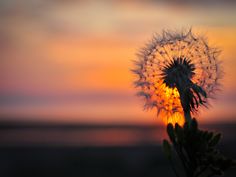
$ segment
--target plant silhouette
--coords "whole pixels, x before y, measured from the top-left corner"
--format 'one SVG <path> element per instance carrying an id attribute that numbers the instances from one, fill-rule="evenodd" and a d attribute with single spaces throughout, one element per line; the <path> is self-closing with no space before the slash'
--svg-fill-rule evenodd
<path id="1" fill-rule="evenodd" d="M 146 99 L 145 109 L 157 107 L 158 113 L 165 112 L 161 115 L 169 119 L 177 113 L 184 118 L 184 124 L 182 127 L 178 121 L 174 122 L 170 122 L 167 126 L 167 131 L 170 142 L 167 140 L 163 140 L 163 146 L 165 154 L 170 161 L 172 167 L 177 177 L 180 177 L 180 170 L 175 167 L 172 147 L 181 164 L 187 177 L 209 177 L 217 175 L 223 175 L 226 170 L 235 165 L 235 161 L 221 154 L 217 147 L 222 134 L 199 129 L 198 124 L 196 119 L 192 119 L 192 114 L 198 111 L 199 106 L 203 105 L 207 106 L 208 102 L 208 98 L 213 98 L 220 85 L 219 81 L 222 77 L 222 72 L 220 63 L 217 59 L 219 50 L 215 48 L 211 48 L 203 37 L 195 37 L 190 29 L 187 33 L 175 33 L 163 31 L 162 36 L 154 36 L 153 40 L 138 54 L 138 60 L 135 61 L 136 68 L 132 70 L 139 78 L 133 83 L 142 90 L 138 92 L 138 96 L 142 96 Z"/>
<path id="2" fill-rule="evenodd" d="M 221 134 L 203 130 L 199 130 L 196 119 L 192 119 L 190 126 L 186 122 L 183 127 L 182 127 L 177 124 L 174 127 L 172 124 L 168 124 L 167 129 L 168 135 L 173 148 L 182 165 L 184 170 L 187 177 L 209 177 L 217 175 L 223 175 L 226 170 L 235 165 L 235 161 L 231 159 L 226 157 L 222 154 L 220 152 L 216 147 L 219 142 L 221 138 Z M 169 159 L 177 177 L 180 177 L 180 175 L 173 163 L 173 154 L 171 150 L 172 149 L 170 144 L 167 140 L 163 140 L 163 145 L 164 151 L 168 159 Z"/>
<path id="3" fill-rule="evenodd" d="M 214 98 L 216 92 L 220 87 L 220 80 L 222 77 L 222 70 L 221 64 L 217 57 L 220 51 L 216 48 L 210 47 L 207 41 L 204 37 L 194 35 L 191 29 L 186 32 L 177 32 L 163 31 L 161 35 L 154 35 L 153 39 L 143 48 L 137 53 L 137 58 L 134 62 L 135 67 L 132 70 L 137 77 L 137 79 L 134 83 L 135 87 L 139 88 L 138 96 L 144 97 L 145 101 L 144 109 L 149 109 L 156 108 L 159 116 L 168 120 L 173 118 L 177 114 L 181 116 L 185 121 L 190 122 L 191 118 L 191 114 L 196 113 L 201 105 L 207 106 L 209 104 L 208 99 L 210 98 Z"/>

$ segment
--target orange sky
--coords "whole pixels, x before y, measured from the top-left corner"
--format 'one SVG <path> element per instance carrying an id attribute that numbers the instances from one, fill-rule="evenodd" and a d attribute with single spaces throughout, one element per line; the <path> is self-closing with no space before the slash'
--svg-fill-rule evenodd
<path id="1" fill-rule="evenodd" d="M 235 7 L 216 5 L 206 7 L 203 3 L 197 6 L 156 3 L 149 2 L 145 3 L 130 1 L 101 1 L 59 2 L 53 1 L 40 3 L 12 1 L 12 3 L 6 3 L 1 6 L 2 16 L 0 17 L 2 22 L 0 29 L 0 50 L 1 54 L 0 67 L 0 115 L 10 117 L 29 117 L 33 120 L 56 121 L 112 123 L 119 122 L 137 123 L 142 122 L 146 123 L 159 122 L 155 117 L 155 109 L 151 112 L 143 112 L 142 107 L 143 101 L 135 96 L 136 91 L 131 84 L 134 78 L 130 71 L 135 54 L 151 37 L 154 32 L 159 32 L 163 29 L 178 29 L 192 27 L 195 33 L 205 34 L 209 40 L 210 44 L 219 46 L 223 51 L 220 57 L 224 63 L 225 76 L 223 82 L 223 88 L 218 100 L 210 110 L 203 110 L 199 116 L 202 120 L 211 121 L 210 117 L 225 115 L 230 120 L 235 117 L 236 95 L 234 91 L 236 87 L 235 69 L 236 63 L 235 57 L 236 53 L 236 28 L 235 24 L 236 12 Z"/>

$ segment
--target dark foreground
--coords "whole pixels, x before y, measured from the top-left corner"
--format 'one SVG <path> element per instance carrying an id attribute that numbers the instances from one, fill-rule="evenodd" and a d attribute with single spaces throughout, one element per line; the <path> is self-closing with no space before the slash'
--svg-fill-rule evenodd
<path id="1" fill-rule="evenodd" d="M 0 130 L 0 176 L 3 177 L 88 177 L 173 177 L 175 176 L 162 152 L 160 141 L 154 141 L 155 137 L 148 139 L 153 133 L 158 135 L 158 130 L 154 132 L 153 127 L 121 127 L 115 128 L 99 127 L 41 127 L 30 126 L 26 127 L 11 126 L 9 127 L 4 125 Z M 236 157 L 236 147 L 235 138 L 236 126 L 231 124 L 225 126 L 220 125 L 223 129 L 216 126 L 211 128 L 223 132 L 224 136 L 219 148 L 226 156 Z M 232 169 L 226 173 L 225 177 L 236 177 L 236 169 Z M 103 142 L 105 145 L 97 144 L 96 139 Z M 81 138 L 90 138 L 91 141 L 83 140 Z M 76 135 L 69 140 L 68 140 L 71 135 Z M 81 137 L 75 142 L 76 137 Z M 60 143 L 60 138 L 64 137 Z M 117 142 L 111 139 L 117 139 Z M 128 140 L 133 143 L 127 143 Z M 92 142 L 96 142 L 93 146 Z M 93 131 L 93 133 L 87 133 Z M 143 137 L 140 135 L 146 135 Z M 56 139 L 58 141 L 52 141 Z M 81 142 L 83 146 L 80 146 Z"/>
<path id="2" fill-rule="evenodd" d="M 102 177 L 139 176 L 162 176 L 173 176 L 172 172 L 169 169 L 166 161 L 160 152 L 160 147 L 130 147 L 88 148 L 56 147 L 52 148 L 40 147 L 29 148 L 22 147 L 14 148 L 1 148 L 1 158 L 0 163 L 2 176 L 8 177 L 12 176 L 37 177 L 50 177 L 54 176 L 61 177 L 69 176 L 76 177 L 80 176 L 87 177 Z"/>
<path id="3" fill-rule="evenodd" d="M 162 154 L 161 146 L 148 146 L 146 147 L 85 147 L 81 148 L 69 147 L 16 147 L 0 148 L 0 162 L 1 176 L 4 177 L 76 177 L 141 177 L 175 177 L 169 166 L 168 162 Z M 236 170 L 232 169 L 226 175 L 226 177 L 236 177 Z M 231 149 L 231 154 L 234 150 L 235 149 Z"/>

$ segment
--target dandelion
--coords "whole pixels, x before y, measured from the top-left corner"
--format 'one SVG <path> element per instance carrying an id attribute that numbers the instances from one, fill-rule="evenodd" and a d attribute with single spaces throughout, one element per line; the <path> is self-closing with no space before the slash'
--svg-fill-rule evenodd
<path id="1" fill-rule="evenodd" d="M 144 109 L 148 109 L 157 108 L 157 115 L 161 115 L 166 118 L 167 123 L 174 122 L 181 122 L 185 118 L 186 122 L 191 120 L 191 114 L 197 112 L 200 105 L 208 106 L 208 98 L 213 98 L 214 94 L 219 88 L 219 81 L 222 75 L 222 72 L 220 68 L 220 63 L 217 58 L 219 53 L 218 48 L 211 48 L 203 37 L 195 36 L 190 29 L 187 33 L 182 32 L 180 33 L 163 31 L 161 35 L 155 35 L 151 41 L 137 53 L 138 58 L 134 61 L 135 67 L 132 71 L 137 76 L 137 80 L 134 83 L 135 87 L 139 88 L 138 96 L 144 97 L 145 101 Z"/>

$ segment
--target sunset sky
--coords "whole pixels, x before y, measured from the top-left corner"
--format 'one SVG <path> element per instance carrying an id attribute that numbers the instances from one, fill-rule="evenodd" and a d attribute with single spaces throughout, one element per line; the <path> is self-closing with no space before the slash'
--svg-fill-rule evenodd
<path id="1" fill-rule="evenodd" d="M 162 118 L 156 118 L 156 111 L 144 112 L 142 106 L 143 100 L 135 96 L 136 91 L 132 84 L 134 77 L 130 70 L 132 66 L 132 60 L 136 58 L 135 53 L 156 33 L 160 32 L 164 29 L 178 30 L 192 28 L 194 33 L 206 35 L 211 45 L 219 47 L 222 51 L 220 58 L 223 63 L 225 75 L 222 81 L 222 92 L 217 95 L 218 99 L 213 101 L 210 110 L 203 109 L 198 116 L 203 121 L 236 121 L 236 43 L 236 5 L 229 1 L 222 3 L 212 4 L 213 1 L 201 1 L 197 3 L 185 3 L 185 1 L 142 1 L 88 0 L 80 1 L 70 0 L 66 1 L 48 0 L 2 0 L 0 4 L 0 113 L 1 119 L 62 122 L 91 123 L 159 123 Z"/>

